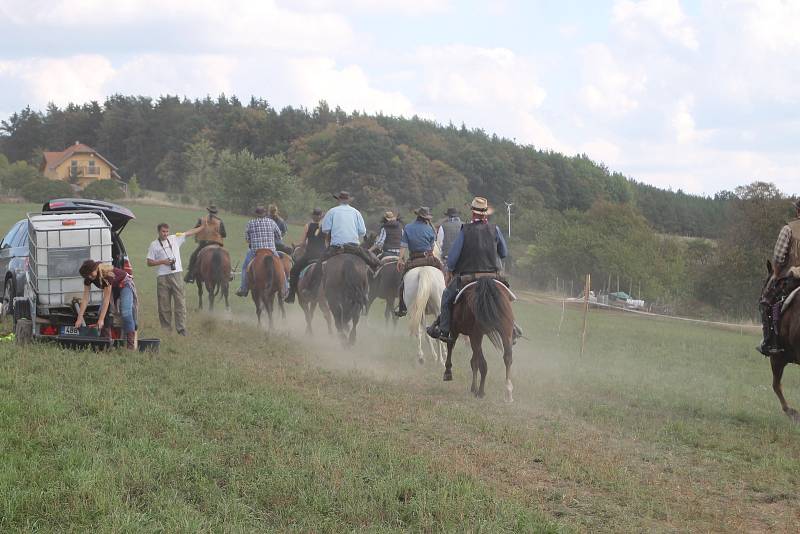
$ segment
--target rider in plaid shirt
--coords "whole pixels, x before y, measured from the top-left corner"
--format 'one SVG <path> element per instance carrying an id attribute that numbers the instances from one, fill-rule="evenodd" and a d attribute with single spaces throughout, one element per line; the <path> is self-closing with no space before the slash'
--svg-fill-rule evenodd
<path id="1" fill-rule="evenodd" d="M 243 263 L 240 287 L 236 294 L 243 297 L 247 296 L 248 292 L 246 271 L 249 264 L 258 249 L 269 249 L 275 254 L 277 254 L 276 243 L 282 239 L 282 234 L 275 221 L 267 217 L 267 210 L 262 206 L 258 206 L 255 211 L 256 218 L 249 221 L 245 230 L 245 240 L 248 242 L 249 248 Z"/>

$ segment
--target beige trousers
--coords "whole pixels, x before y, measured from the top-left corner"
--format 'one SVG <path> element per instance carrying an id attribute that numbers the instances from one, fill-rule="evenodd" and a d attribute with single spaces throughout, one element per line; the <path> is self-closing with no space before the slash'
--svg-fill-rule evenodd
<path id="1" fill-rule="evenodd" d="M 183 272 L 176 272 L 165 275 L 157 276 L 157 295 L 158 311 L 161 327 L 167 329 L 171 329 L 173 311 L 174 313 L 174 322 L 177 333 L 185 333 L 186 307 L 185 302 L 184 283 L 182 277 Z"/>

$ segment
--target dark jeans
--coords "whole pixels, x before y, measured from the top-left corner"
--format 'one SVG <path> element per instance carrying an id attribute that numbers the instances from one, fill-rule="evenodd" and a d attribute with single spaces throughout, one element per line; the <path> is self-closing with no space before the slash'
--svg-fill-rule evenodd
<path id="1" fill-rule="evenodd" d="M 459 291 L 459 278 L 455 275 L 450 283 L 444 290 L 442 295 L 441 308 L 439 318 L 439 327 L 442 332 L 449 334 L 453 302 Z"/>
<path id="2" fill-rule="evenodd" d="M 371 252 L 356 244 L 345 244 L 343 245 L 329 246 L 323 253 L 319 261 L 325 261 L 330 258 L 339 254 L 346 253 L 352 254 L 357 256 L 364 260 L 371 269 L 377 269 L 380 265 L 380 260 Z"/>

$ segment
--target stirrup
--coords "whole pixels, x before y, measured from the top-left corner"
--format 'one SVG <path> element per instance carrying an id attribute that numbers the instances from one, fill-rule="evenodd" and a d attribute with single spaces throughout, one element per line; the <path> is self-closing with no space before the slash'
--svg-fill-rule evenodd
<path id="1" fill-rule="evenodd" d="M 245 297 L 247 296 L 249 291 L 247 289 L 243 289 L 239 288 L 235 293 L 237 296 L 241 297 Z"/>

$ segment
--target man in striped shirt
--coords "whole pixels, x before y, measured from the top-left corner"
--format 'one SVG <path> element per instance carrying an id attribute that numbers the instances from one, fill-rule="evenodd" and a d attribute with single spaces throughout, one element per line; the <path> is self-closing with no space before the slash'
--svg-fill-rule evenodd
<path id="1" fill-rule="evenodd" d="M 763 339 L 757 350 L 765 356 L 780 354 L 782 350 L 778 338 L 780 322 L 780 313 L 784 298 L 799 285 L 800 281 L 790 270 L 800 266 L 800 200 L 793 202 L 796 217 L 781 229 L 773 251 L 772 268 L 773 278 L 759 304 L 762 320 Z"/>
<path id="2" fill-rule="evenodd" d="M 281 231 L 273 219 L 267 218 L 267 210 L 262 206 L 258 206 L 254 211 L 255 218 L 250 220 L 247 225 L 245 231 L 245 239 L 248 244 L 248 250 L 242 266 L 242 270 L 240 288 L 236 291 L 236 295 L 243 297 L 247 296 L 249 289 L 247 285 L 247 267 L 258 249 L 270 249 L 273 253 L 277 255 L 276 242 L 280 242 L 282 235 Z"/>

